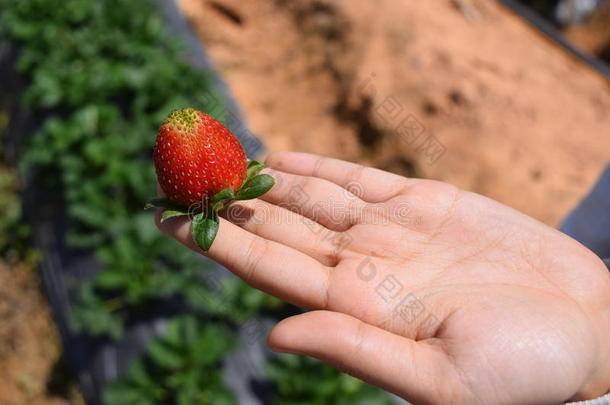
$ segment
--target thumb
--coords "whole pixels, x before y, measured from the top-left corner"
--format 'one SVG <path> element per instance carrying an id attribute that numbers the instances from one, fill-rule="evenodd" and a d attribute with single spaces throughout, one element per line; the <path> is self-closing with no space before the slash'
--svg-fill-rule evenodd
<path id="1" fill-rule="evenodd" d="M 445 402 L 453 400 L 458 389 L 462 389 L 453 366 L 443 350 L 439 340 L 417 342 L 365 323 L 351 316 L 331 311 L 313 311 L 285 319 L 273 328 L 268 338 L 268 343 L 272 351 L 312 356 L 364 381 L 394 393 L 409 401 L 417 403 Z"/>

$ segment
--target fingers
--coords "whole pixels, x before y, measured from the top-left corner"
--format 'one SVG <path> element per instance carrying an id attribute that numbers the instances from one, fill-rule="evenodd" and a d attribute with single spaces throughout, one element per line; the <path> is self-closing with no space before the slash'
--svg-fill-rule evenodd
<path id="1" fill-rule="evenodd" d="M 320 224 L 291 211 L 258 199 L 256 200 L 234 202 L 223 215 L 231 222 L 263 238 L 277 242 L 295 249 L 314 258 L 326 266 L 336 266 L 338 259 L 339 247 L 336 242 L 341 238 L 340 234 L 324 227 Z"/>
<path id="2" fill-rule="evenodd" d="M 277 297 L 299 306 L 307 308 L 323 308 L 326 304 L 326 297 L 329 269 L 313 258 L 293 249 L 255 235 L 220 217 L 220 224 L 218 233 L 210 250 L 205 253 L 198 248 L 191 236 L 191 222 L 188 217 L 179 217 L 160 223 L 157 212 L 157 225 L 161 231 L 167 234 L 200 254 L 204 254 L 227 268 L 251 285 Z"/>
<path id="3" fill-rule="evenodd" d="M 362 322 L 348 315 L 327 311 L 314 311 L 285 319 L 272 330 L 268 338 L 269 347 L 275 351 L 313 356 L 339 369 L 370 383 L 381 387 L 415 403 L 443 403 L 443 396 L 448 397 L 458 383 L 449 360 L 440 346 L 422 342 L 416 342 Z"/>
<path id="4" fill-rule="evenodd" d="M 313 177 L 303 176 L 286 173 L 270 169 L 264 171 L 276 179 L 276 185 L 268 192 L 259 198 L 292 211 L 317 222 L 327 228 L 339 232 L 347 230 L 360 219 L 361 213 L 366 204 L 361 200 L 346 190 L 326 180 Z"/>
<path id="5" fill-rule="evenodd" d="M 400 193 L 404 188 L 418 180 L 410 179 L 377 169 L 335 159 L 310 154 L 294 152 L 276 152 L 269 155 L 266 162 L 268 166 L 280 171 L 297 175 L 314 177 L 327 180 L 353 193 L 364 201 L 372 203 L 384 202 Z"/>

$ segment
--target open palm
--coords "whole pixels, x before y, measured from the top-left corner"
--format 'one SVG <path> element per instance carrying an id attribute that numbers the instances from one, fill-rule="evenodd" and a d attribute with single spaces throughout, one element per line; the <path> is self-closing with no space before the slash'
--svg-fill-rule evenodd
<path id="1" fill-rule="evenodd" d="M 311 355 L 415 403 L 502 404 L 548 404 L 603 395 L 610 387 L 610 275 L 600 259 L 577 242 L 547 226 L 497 202 L 441 182 L 407 178 L 337 160 L 296 153 L 274 153 L 266 162 L 278 184 L 260 200 L 235 203 L 227 212 L 213 247 L 205 254 L 224 265 L 253 286 L 312 311 L 281 321 L 270 334 L 269 343 L 273 350 Z M 177 218 L 158 225 L 162 230 L 199 252 L 191 239 L 188 218 Z"/>

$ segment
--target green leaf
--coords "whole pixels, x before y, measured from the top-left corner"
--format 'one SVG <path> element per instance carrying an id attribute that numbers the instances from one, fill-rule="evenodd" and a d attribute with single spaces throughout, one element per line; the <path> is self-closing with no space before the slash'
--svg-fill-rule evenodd
<path id="1" fill-rule="evenodd" d="M 125 382 L 121 381 L 116 383 L 109 384 L 104 390 L 103 395 L 104 403 L 115 405 L 125 405 L 142 404 L 144 399 L 141 391 Z"/>
<path id="2" fill-rule="evenodd" d="M 144 209 L 157 208 L 164 208 L 173 210 L 178 211 L 184 211 L 186 212 L 185 208 L 179 205 L 174 203 L 167 198 L 163 197 L 164 198 L 156 197 L 157 198 L 152 198 L 145 204 Z"/>
<path id="3" fill-rule="evenodd" d="M 250 160 L 248 163 L 247 167 L 247 171 L 246 182 L 257 175 L 260 171 L 267 167 L 267 166 L 255 160 Z"/>
<path id="4" fill-rule="evenodd" d="M 252 178 L 239 190 L 237 192 L 235 196 L 235 200 L 247 200 L 257 198 L 261 196 L 267 192 L 272 188 L 275 183 L 274 179 L 270 175 L 264 174 Z"/>
<path id="5" fill-rule="evenodd" d="M 129 378 L 139 386 L 142 387 L 154 387 L 155 383 L 147 372 L 146 368 L 142 359 L 136 359 L 129 367 Z"/>
<path id="6" fill-rule="evenodd" d="M 162 212 L 160 221 L 163 222 L 167 220 L 168 219 L 180 216 L 188 215 L 188 213 L 183 211 L 180 211 L 168 209 Z"/>
<path id="7" fill-rule="evenodd" d="M 221 386 L 216 386 L 211 396 L 214 400 L 214 405 L 232 405 L 236 403 L 235 398 L 232 392 Z"/>
<path id="8" fill-rule="evenodd" d="M 192 238 L 203 251 L 208 251 L 210 248 L 217 234 L 219 226 L 219 221 L 217 213 L 214 209 L 211 213 L 199 213 L 193 218 L 192 227 Z"/>
<path id="9" fill-rule="evenodd" d="M 181 331 L 183 335 L 184 343 L 187 347 L 191 347 L 195 340 L 196 339 L 198 326 L 195 317 L 187 315 L 179 320 L 181 321 L 180 328 L 181 326 Z"/>
<path id="10" fill-rule="evenodd" d="M 226 188 L 216 194 L 212 197 L 211 202 L 213 204 L 220 201 L 228 199 L 232 199 L 234 196 L 234 191 L 230 188 Z"/>
<path id="11" fill-rule="evenodd" d="M 200 366 L 211 365 L 220 360 L 227 352 L 231 350 L 235 343 L 235 341 L 231 333 L 226 329 L 222 327 L 213 325 L 207 325 L 205 329 L 191 347 L 191 356 L 193 361 Z"/>
<path id="12" fill-rule="evenodd" d="M 129 275 L 123 271 L 119 270 L 113 270 L 107 269 L 101 272 L 95 279 L 97 285 L 104 289 L 116 289 L 124 286 L 128 283 L 130 279 Z"/>
<path id="13" fill-rule="evenodd" d="M 175 346 L 182 344 L 182 338 L 180 326 L 181 326 L 178 320 L 174 320 L 168 323 L 163 338 L 168 344 Z"/>
<path id="14" fill-rule="evenodd" d="M 160 341 L 155 341 L 149 345 L 149 352 L 152 359 L 157 365 L 165 369 L 175 369 L 180 368 L 184 364 L 185 360 L 180 354 L 171 347 L 167 345 Z"/>

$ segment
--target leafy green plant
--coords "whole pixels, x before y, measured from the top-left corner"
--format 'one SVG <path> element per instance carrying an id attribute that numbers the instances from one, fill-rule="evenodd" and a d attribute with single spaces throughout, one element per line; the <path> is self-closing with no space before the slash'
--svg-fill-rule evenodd
<path id="1" fill-rule="evenodd" d="M 199 257 L 159 234 L 154 225 L 152 215 L 141 210 L 146 200 L 154 191 L 155 179 L 151 156 L 157 127 L 170 110 L 186 107 L 198 108 L 222 120 L 225 113 L 221 98 L 210 88 L 210 75 L 192 69 L 183 59 L 181 46 L 165 31 L 163 21 L 149 0 L 0 0 L 0 37 L 7 38 L 20 50 L 16 69 L 30 82 L 22 97 L 24 107 L 33 112 L 38 129 L 28 141 L 20 166 L 22 173 L 35 173 L 36 185 L 63 200 L 68 222 L 66 241 L 70 246 L 92 249 L 103 268 L 96 278 L 80 287 L 77 294 L 79 303 L 71 314 L 73 328 L 86 333 L 120 339 L 127 323 L 169 298 L 177 299 L 190 308 L 192 315 L 178 317 L 171 321 L 164 336 L 151 343 L 146 356 L 134 362 L 128 375 L 107 388 L 104 394 L 107 405 L 131 404 L 233 404 L 232 396 L 221 381 L 219 368 L 222 356 L 230 350 L 236 325 L 258 315 L 280 313 L 285 304 L 232 278 L 213 280 Z M 274 363 L 272 375 L 279 387 L 280 403 L 287 404 L 312 399 L 313 403 L 337 403 L 344 397 L 357 404 L 356 398 L 382 398 L 384 394 L 309 359 Z M 293 381 L 311 378 L 320 382 L 319 376 L 325 376 L 324 384 L 298 384 Z M 15 223 L 19 213 L 12 211 L 10 222 Z M 16 207 L 13 200 L 7 206 Z"/>
<path id="2" fill-rule="evenodd" d="M 73 312 L 75 328 L 97 334 L 108 334 L 116 338 L 122 337 L 123 322 L 130 307 L 146 305 L 147 301 L 164 298 L 178 291 L 181 285 L 191 284 L 203 265 L 157 232 L 149 214 L 142 212 L 143 203 L 154 190 L 155 179 L 150 157 L 157 125 L 170 110 L 192 104 L 208 111 L 217 106 L 219 97 L 210 88 L 210 76 L 194 70 L 182 59 L 180 46 L 166 34 L 162 21 L 149 1 L 39 0 L 10 1 L 0 0 L 2 30 L 22 47 L 17 67 L 20 73 L 32 80 L 23 97 L 25 105 L 44 117 L 21 162 L 21 170 L 26 171 L 35 168 L 38 174 L 37 185 L 52 190 L 61 190 L 70 222 L 66 238 L 69 246 L 93 248 L 105 268 L 87 292 L 82 292 L 83 306 Z M 99 322 L 95 314 L 104 315 L 105 322 Z"/>
<path id="3" fill-rule="evenodd" d="M 22 261 L 30 266 L 34 266 L 38 258 L 37 252 L 33 249 L 29 247 L 30 237 L 30 227 L 21 221 L 21 203 L 19 197 L 20 183 L 18 174 L 16 170 L 5 163 L 0 156 L 0 256 L 5 261 L 10 264 Z M 8 113 L 0 106 L 0 142 L 3 140 L 6 135 L 10 118 Z M 3 150 L 0 143 L 0 155 L 3 155 Z"/>
<path id="4" fill-rule="evenodd" d="M 277 405 L 392 405 L 392 401 L 384 392 L 361 381 L 324 364 L 317 360 L 309 357 L 283 354 L 272 360 L 268 367 L 268 375 L 278 388 L 278 398 L 273 402 Z"/>
<path id="5" fill-rule="evenodd" d="M 223 356 L 232 348 L 234 341 L 231 331 L 220 326 L 202 322 L 193 316 L 186 316 L 173 320 L 168 326 L 164 336 L 153 341 L 149 346 L 147 355 L 143 358 L 136 360 L 131 366 L 127 376 L 109 385 L 104 394 L 105 403 L 119 405 L 140 405 L 157 403 L 187 405 L 230 405 L 235 403 L 232 393 L 221 384 L 222 377 L 219 366 Z"/>
<path id="6" fill-rule="evenodd" d="M 18 193 L 18 177 L 14 170 L 0 164 L 0 256 L 9 263 L 14 263 L 23 259 L 27 263 L 34 264 L 36 256 L 35 252 L 27 246 L 30 234 L 30 229 L 27 225 L 20 221 L 21 217 L 21 208 Z"/>

